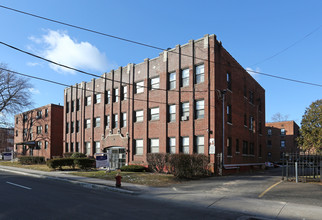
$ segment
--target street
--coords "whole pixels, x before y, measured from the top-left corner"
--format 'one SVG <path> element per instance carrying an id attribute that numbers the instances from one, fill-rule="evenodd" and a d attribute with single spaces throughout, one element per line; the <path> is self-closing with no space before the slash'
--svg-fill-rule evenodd
<path id="1" fill-rule="evenodd" d="M 0 219 L 94 219 L 98 219 L 103 217 L 107 219 L 203 219 L 235 219 L 244 215 L 236 213 L 195 207 L 189 207 L 173 203 L 155 200 L 140 198 L 135 196 L 112 192 L 88 189 L 80 186 L 59 181 L 17 175 L 0 171 Z"/>

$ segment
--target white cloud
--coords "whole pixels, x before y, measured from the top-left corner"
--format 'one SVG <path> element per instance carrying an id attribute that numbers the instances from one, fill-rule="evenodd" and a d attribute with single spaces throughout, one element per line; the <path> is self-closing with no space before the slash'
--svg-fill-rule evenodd
<path id="1" fill-rule="evenodd" d="M 88 42 L 78 42 L 75 40 L 71 39 L 67 32 L 62 31 L 58 31 L 48 30 L 48 33 L 40 38 L 33 37 L 29 37 L 29 39 L 38 44 L 40 44 L 45 48 L 40 50 L 41 55 L 45 57 L 45 58 L 64 65 L 78 69 L 88 69 L 103 72 L 107 71 L 109 65 L 105 54 L 101 52 L 94 46 Z M 59 72 L 65 72 L 74 73 L 74 71 L 69 69 L 52 64 L 49 64 L 52 69 Z"/>
<path id="2" fill-rule="evenodd" d="M 27 65 L 32 67 L 37 66 L 41 66 L 41 64 L 40 63 L 32 62 L 27 62 Z"/>
<path id="3" fill-rule="evenodd" d="M 37 89 L 33 88 L 29 88 L 29 91 L 34 94 L 40 94 L 40 91 Z"/>

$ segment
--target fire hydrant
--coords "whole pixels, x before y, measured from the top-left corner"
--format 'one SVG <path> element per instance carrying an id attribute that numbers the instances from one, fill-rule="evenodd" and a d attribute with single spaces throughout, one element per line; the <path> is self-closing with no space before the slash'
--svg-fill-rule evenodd
<path id="1" fill-rule="evenodd" d="M 121 183 L 122 175 L 121 177 L 120 173 L 116 173 L 118 174 L 115 176 L 116 182 L 116 187 L 121 187 Z"/>

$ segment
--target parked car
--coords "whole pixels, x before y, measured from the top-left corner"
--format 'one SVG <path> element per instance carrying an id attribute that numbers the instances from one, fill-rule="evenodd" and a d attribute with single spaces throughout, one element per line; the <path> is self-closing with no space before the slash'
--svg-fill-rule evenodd
<path id="1" fill-rule="evenodd" d="M 267 168 L 273 168 L 274 166 L 275 165 L 271 162 L 265 162 L 266 169 Z"/>

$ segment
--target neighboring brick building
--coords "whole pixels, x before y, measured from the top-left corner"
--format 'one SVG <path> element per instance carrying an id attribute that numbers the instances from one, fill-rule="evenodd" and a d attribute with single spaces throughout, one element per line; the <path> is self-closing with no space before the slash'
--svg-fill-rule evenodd
<path id="1" fill-rule="evenodd" d="M 63 150 L 63 106 L 52 104 L 48 104 L 48 105 L 38 108 L 16 115 L 15 116 L 14 143 L 15 147 L 15 151 L 18 155 L 43 156 L 48 160 L 54 156 L 62 156 Z"/>
<path id="2" fill-rule="evenodd" d="M 296 139 L 299 135 L 299 126 L 293 121 L 284 121 L 280 122 L 276 122 L 266 123 L 267 145 L 267 155 L 268 161 L 273 162 L 280 163 L 283 157 L 282 154 L 287 152 L 288 153 L 294 153 L 299 152 L 298 144 L 296 140 Z"/>
<path id="3" fill-rule="evenodd" d="M 13 151 L 14 133 L 14 129 L 12 128 L 0 128 L 0 153 L 4 152 L 8 152 Z"/>
<path id="4" fill-rule="evenodd" d="M 226 168 L 259 165 L 265 162 L 266 156 L 265 145 L 266 137 L 262 136 L 265 120 L 265 91 L 238 63 L 222 46 L 215 35 L 205 35 L 205 37 L 195 41 L 191 40 L 187 45 L 178 45 L 173 49 L 160 53 L 159 57 L 152 59 L 145 59 L 143 63 L 137 64 L 128 64 L 89 82 L 83 82 L 65 90 L 64 109 L 64 139 L 65 143 L 64 152 L 77 151 L 92 155 L 97 152 L 108 151 L 112 168 L 117 168 L 125 164 L 146 164 L 146 154 L 150 152 L 187 153 L 199 153 L 211 156 L 210 160 L 216 169 L 222 164 L 219 156 L 223 148 L 223 128 L 221 91 L 225 90 L 225 122 L 224 155 Z"/>

